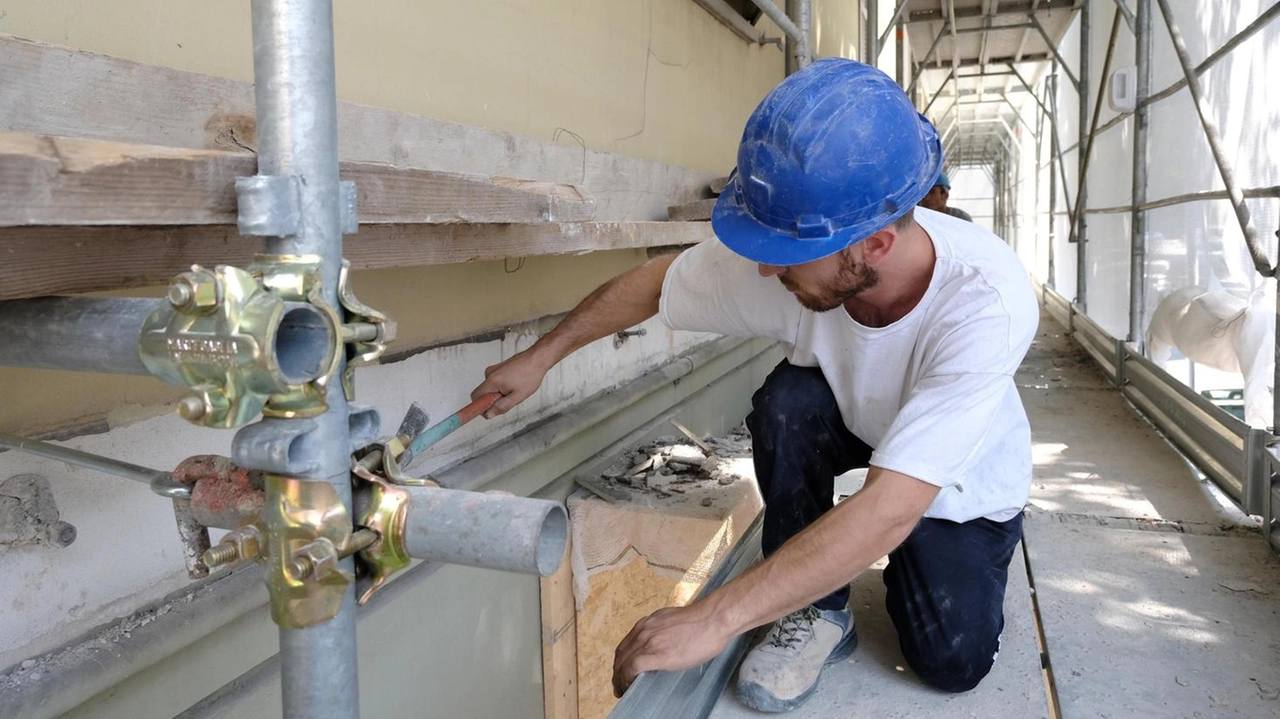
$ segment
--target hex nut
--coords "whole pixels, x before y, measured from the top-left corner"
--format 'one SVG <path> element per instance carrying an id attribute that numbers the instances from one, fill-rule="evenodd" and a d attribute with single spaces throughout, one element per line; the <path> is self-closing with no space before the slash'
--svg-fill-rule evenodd
<path id="1" fill-rule="evenodd" d="M 229 543 L 236 547 L 237 559 L 241 561 L 256 558 L 261 552 L 261 533 L 257 525 L 246 525 L 227 534 L 223 539 L 223 543 Z"/>
<path id="2" fill-rule="evenodd" d="M 204 400 L 197 396 L 191 395 L 180 400 L 178 407 L 178 412 L 179 416 L 188 421 L 195 421 L 200 419 L 207 413 L 208 409 Z"/>
<path id="3" fill-rule="evenodd" d="M 182 281 L 175 281 L 169 288 L 167 296 L 170 303 L 175 309 L 181 309 L 187 306 L 192 300 L 194 296 L 190 283 Z"/>
<path id="4" fill-rule="evenodd" d="M 181 273 L 174 280 L 169 289 L 169 301 L 179 310 L 207 312 L 220 305 L 223 293 L 220 279 L 211 271 L 201 268 L 193 267 L 192 271 Z M 181 305 L 174 300 L 182 300 Z"/>
<path id="5" fill-rule="evenodd" d="M 323 579 L 337 569 L 339 558 L 337 549 L 331 541 L 323 537 L 315 540 L 296 550 L 291 567 L 296 579 L 303 579 L 309 576 L 317 580 Z"/>

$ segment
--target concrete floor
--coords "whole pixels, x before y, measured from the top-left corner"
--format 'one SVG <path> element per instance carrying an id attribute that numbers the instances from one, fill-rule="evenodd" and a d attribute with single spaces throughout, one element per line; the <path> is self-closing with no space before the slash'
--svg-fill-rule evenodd
<path id="1" fill-rule="evenodd" d="M 849 661 L 827 668 L 816 696 L 792 717 L 1006 717 L 1015 718 L 1280 717 L 1280 564 L 1245 517 L 1227 506 L 1122 398 L 1053 319 L 1045 315 L 1039 335 L 1017 377 L 1033 430 L 1035 477 L 1024 533 L 1024 552 L 1015 553 L 1005 607 L 1007 625 L 1002 653 L 991 675 L 974 692 L 953 696 L 926 688 L 906 669 L 885 610 L 879 564 L 854 582 L 854 602 L 862 645 Z M 713 719 L 759 716 L 739 704 L 729 689 L 711 715 Z M 1037 626 L 1044 632 L 1050 678 L 1042 671 Z M 1038 622 L 1033 607 L 1031 580 L 1041 613 Z"/>

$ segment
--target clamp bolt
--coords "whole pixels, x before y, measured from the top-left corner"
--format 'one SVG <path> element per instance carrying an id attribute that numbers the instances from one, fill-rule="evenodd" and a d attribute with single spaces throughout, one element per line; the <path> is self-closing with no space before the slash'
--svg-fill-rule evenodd
<path id="1" fill-rule="evenodd" d="M 179 274 L 170 285 L 167 296 L 169 301 L 177 310 L 205 314 L 223 303 L 224 291 L 221 280 L 215 273 L 194 264 L 190 271 Z"/>
<path id="2" fill-rule="evenodd" d="M 207 411 L 206 405 L 200 397 L 194 396 L 186 396 L 178 403 L 178 412 L 179 416 L 188 421 L 196 421 L 205 415 Z"/>
<path id="3" fill-rule="evenodd" d="M 191 286 L 184 282 L 176 282 L 169 287 L 167 298 L 172 306 L 178 309 L 186 307 L 192 300 L 194 296 Z"/>
<path id="4" fill-rule="evenodd" d="M 205 565 L 212 569 L 235 561 L 236 557 L 236 550 L 234 545 L 221 543 L 210 548 L 203 553 L 202 558 Z"/>
<path id="5" fill-rule="evenodd" d="M 221 542 L 203 553 L 202 558 L 206 566 L 212 570 L 221 566 L 255 558 L 261 553 L 261 531 L 255 525 L 247 525 L 226 534 Z"/>
<path id="6" fill-rule="evenodd" d="M 339 552 L 332 542 L 324 538 L 320 538 L 299 548 L 288 564 L 288 571 L 295 580 L 303 580 L 310 577 L 318 581 L 323 579 L 337 569 L 339 558 Z"/>

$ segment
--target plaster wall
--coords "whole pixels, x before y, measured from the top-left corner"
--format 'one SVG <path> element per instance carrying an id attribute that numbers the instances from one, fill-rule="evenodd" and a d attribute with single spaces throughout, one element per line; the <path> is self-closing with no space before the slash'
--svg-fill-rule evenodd
<path id="1" fill-rule="evenodd" d="M 862 24 L 859 8 L 860 3 L 835 0 L 812 0 L 812 27 L 817 57 L 840 57 L 859 59 L 860 35 Z"/>
<path id="2" fill-rule="evenodd" d="M 762 95 L 783 76 L 783 53 L 775 46 L 755 46 L 739 38 L 691 0 L 650 0 L 626 3 L 585 0 L 476 0 L 464 3 L 441 0 L 381 0 L 373 4 L 341 0 L 334 3 L 338 95 L 342 100 L 569 143 L 724 174 L 732 165 L 738 130 Z M 213 3 L 190 0 L 115 0 L 107 4 L 77 0 L 17 0 L 4 6 L 0 32 L 154 64 L 245 81 L 253 80 L 249 2 Z M 760 26 L 773 36 L 779 32 L 765 18 Z"/>
<path id="3" fill-rule="evenodd" d="M 78 527 L 78 541 L 63 550 L 44 546 L 11 547 L 0 553 L 0 604 L 5 619 L 0 624 L 0 668 L 54 648 L 87 630 L 188 585 L 170 503 L 154 495 L 143 484 L 17 452 L 0 452 L 0 477 L 34 472 L 48 477 L 63 520 Z M 516 431 L 594 393 L 638 377 L 671 356 L 709 339 L 707 335 L 668 332 L 657 319 L 647 322 L 647 336 L 631 338 L 618 349 L 606 340 L 572 356 L 549 373 L 539 392 L 509 414 L 492 421 L 476 420 L 433 448 L 414 471 L 432 472 L 500 442 Z M 400 362 L 357 371 L 358 403 L 376 406 L 382 414 L 384 432 L 394 429 L 411 402 L 418 401 L 434 417 L 441 420 L 466 403 L 482 369 L 526 348 L 545 327 L 546 322 L 526 325 L 491 341 L 453 345 L 425 352 Z M 209 453 L 228 454 L 233 433 L 196 428 L 170 413 L 68 441 L 68 446 L 160 469 L 171 468 L 188 455 Z"/>
<path id="4" fill-rule="evenodd" d="M 373 3 L 335 2 L 339 99 L 526 136 L 575 148 L 628 155 L 715 176 L 731 169 L 740 129 L 757 102 L 783 75 L 783 56 L 777 47 L 746 44 L 690 0 L 607 3 L 584 0 L 480 0 L 465 2 L 390 0 Z M 411 401 L 420 401 L 438 418 L 465 404 L 484 367 L 513 355 L 548 327 L 544 318 L 566 312 L 599 283 L 645 260 L 644 251 L 612 251 L 569 257 L 511 258 L 507 261 L 355 273 L 356 295 L 399 321 L 399 338 L 392 352 L 430 347 L 406 360 L 358 372 L 357 401 L 381 409 L 384 430 L 393 428 Z M 27 546 L 0 551 L 0 611 L 0 668 L 18 664 L 187 585 L 170 504 L 136 483 L 8 451 L 0 454 L 0 479 L 32 471 L 48 476 L 64 519 L 79 527 L 79 540 L 65 550 Z M 0 369 L 0 430 L 31 434 L 68 429 L 68 445 L 163 470 L 194 453 L 227 453 L 233 433 L 194 429 L 171 414 L 178 393 L 153 379 Z M 147 63 L 241 81 L 252 81 L 249 4 L 159 0 L 119 0 L 106 4 L 73 0 L 15 0 L 0 11 L 0 32 Z M 537 395 L 500 421 L 477 421 L 434 449 L 423 471 L 462 460 L 602 389 L 633 379 L 709 337 L 672 333 L 650 320 L 647 334 L 616 348 L 606 341 L 584 349 L 550 374 Z M 857 34 L 854 4 L 827 2 L 816 8 L 814 31 L 826 34 L 818 49 L 825 55 L 854 55 Z M 522 633 L 510 646 L 512 664 L 527 668 L 526 694 L 538 687 L 536 626 L 529 621 L 530 583 L 497 583 L 522 597 L 509 625 Z M 502 591 L 477 580 L 436 591 L 458 604 L 473 603 L 477 593 Z M 435 164 L 436 170 L 495 171 Z M 113 294 L 160 296 L 158 289 Z M 608 219 L 639 219 L 619 209 Z M 539 167 L 527 165 L 527 176 L 540 179 Z M 766 34 L 781 34 L 762 19 Z"/>

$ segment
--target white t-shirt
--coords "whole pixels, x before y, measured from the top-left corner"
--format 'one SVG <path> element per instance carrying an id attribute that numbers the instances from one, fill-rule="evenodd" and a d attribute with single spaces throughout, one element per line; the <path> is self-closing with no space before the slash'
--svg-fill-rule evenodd
<path id="1" fill-rule="evenodd" d="M 733 253 L 717 240 L 705 242 L 678 257 L 665 276 L 659 316 L 670 328 L 775 339 L 784 345 L 791 364 L 821 368 L 836 397 L 847 428 L 873 448 L 871 465 L 898 472 L 943 488 L 924 516 L 961 522 L 983 517 L 998 521 L 1010 519 L 1022 509 L 1030 492 L 1031 449 L 1029 424 L 1013 378 L 1034 336 L 1040 314 L 1025 267 L 1005 242 L 979 226 L 919 207 L 914 216 L 934 242 L 936 261 L 928 290 L 915 308 L 892 325 L 872 329 L 855 321 L 841 308 L 820 314 L 804 308 L 776 277 L 760 277 L 757 264 Z"/>

